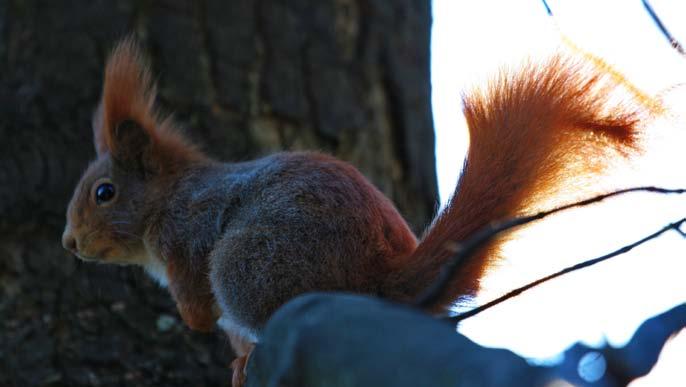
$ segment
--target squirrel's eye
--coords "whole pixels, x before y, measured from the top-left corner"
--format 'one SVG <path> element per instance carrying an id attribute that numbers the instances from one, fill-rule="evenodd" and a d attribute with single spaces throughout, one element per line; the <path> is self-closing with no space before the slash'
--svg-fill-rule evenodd
<path id="1" fill-rule="evenodd" d="M 115 196 L 115 187 L 110 183 L 102 183 L 97 187 L 95 191 L 95 195 L 96 203 L 99 204 L 109 201 Z"/>

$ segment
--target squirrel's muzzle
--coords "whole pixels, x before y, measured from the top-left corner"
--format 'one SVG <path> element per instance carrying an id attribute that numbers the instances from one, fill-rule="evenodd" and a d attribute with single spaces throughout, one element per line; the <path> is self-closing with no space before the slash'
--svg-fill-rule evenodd
<path id="1" fill-rule="evenodd" d="M 64 232 L 62 236 L 62 244 L 65 249 L 75 254 L 78 252 L 78 247 L 76 238 L 75 238 L 71 232 L 71 231 L 70 227 L 66 227 Z"/>

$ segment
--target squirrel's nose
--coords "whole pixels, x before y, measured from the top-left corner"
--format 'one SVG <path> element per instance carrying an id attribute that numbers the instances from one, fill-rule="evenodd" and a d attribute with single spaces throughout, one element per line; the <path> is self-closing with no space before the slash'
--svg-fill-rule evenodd
<path id="1" fill-rule="evenodd" d="M 62 244 L 65 249 L 68 250 L 73 253 L 76 253 L 78 250 L 77 242 L 73 235 L 70 233 L 68 229 L 63 233 L 62 238 Z"/>

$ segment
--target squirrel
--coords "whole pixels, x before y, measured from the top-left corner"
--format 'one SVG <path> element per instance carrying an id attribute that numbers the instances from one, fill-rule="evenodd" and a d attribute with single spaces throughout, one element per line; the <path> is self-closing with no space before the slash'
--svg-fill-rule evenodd
<path id="1" fill-rule="evenodd" d="M 419 242 L 394 205 L 351 164 L 318 152 L 282 152 L 252 161 L 225 163 L 211 159 L 184 137 L 170 117 L 162 117 L 155 108 L 156 91 L 151 71 L 134 39 L 126 38 L 115 47 L 106 63 L 102 95 L 93 119 L 93 135 L 97 158 L 85 171 L 68 206 L 66 226 L 62 238 L 63 247 L 85 261 L 140 265 L 172 294 L 183 320 L 192 330 L 209 331 L 217 324 L 227 333 L 238 357 L 234 362 L 234 385 L 242 384 L 242 369 L 263 325 L 277 308 L 296 296 L 311 291 L 345 291 L 369 294 L 400 302 L 411 302 L 436 279 L 443 263 L 453 254 L 454 245 L 490 222 L 524 213 L 535 207 L 537 202 L 563 188 L 562 184 L 576 176 L 599 174 L 606 158 L 626 155 L 637 148 L 636 136 L 642 117 L 650 113 L 650 103 L 631 93 L 621 79 L 607 73 L 588 60 L 559 52 L 540 64 L 528 63 L 518 70 L 503 72 L 486 87 L 465 96 L 463 103 L 470 133 L 470 144 L 462 177 L 446 209 L 438 215 Z M 459 297 L 472 295 L 479 289 L 479 279 L 496 258 L 500 239 L 496 239 L 463 262 L 444 295 L 426 309 L 432 313 L 445 312 Z M 619 92 L 625 97 L 619 104 L 616 97 Z"/>

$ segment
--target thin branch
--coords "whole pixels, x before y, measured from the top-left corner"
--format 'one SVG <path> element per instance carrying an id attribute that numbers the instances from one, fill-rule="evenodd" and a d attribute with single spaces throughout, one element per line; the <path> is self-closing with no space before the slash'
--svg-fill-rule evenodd
<path id="1" fill-rule="evenodd" d="M 553 16 L 552 10 L 551 9 L 548 4 L 546 0 L 542 0 L 542 2 L 545 8 L 547 13 L 549 16 Z"/>
<path id="2" fill-rule="evenodd" d="M 643 5 L 657 26 L 663 34 L 668 40 L 671 46 L 678 52 L 682 55 L 686 55 L 686 52 L 681 44 L 668 30 L 647 0 L 642 0 Z"/>
<path id="3" fill-rule="evenodd" d="M 672 35 L 663 23 L 648 1 L 649 0 L 642 0 L 644 7 L 651 17 L 656 25 L 662 33 L 667 39 L 672 47 L 678 52 L 682 55 L 686 56 L 686 51 L 679 41 Z M 549 5 L 546 0 L 542 0 L 542 3 L 546 11 L 549 16 L 554 17 L 553 13 Z"/>
<path id="4" fill-rule="evenodd" d="M 506 294 L 480 306 L 458 315 L 449 319 L 452 323 L 457 323 L 471 317 L 520 294 L 527 290 L 553 279 L 572 272 L 591 266 L 627 252 L 645 243 L 658 237 L 667 231 L 674 230 L 686 237 L 680 228 L 686 221 L 686 217 L 669 224 L 657 231 L 637 241 L 622 247 L 610 253 L 572 266 L 532 282 L 526 285 L 511 291 Z"/>
<path id="5" fill-rule="evenodd" d="M 475 233 L 463 242 L 454 244 L 455 254 L 444 265 L 434 283 L 418 297 L 413 305 L 422 308 L 432 304 L 446 291 L 451 280 L 462 267 L 462 262 L 468 258 L 478 249 L 504 231 L 539 220 L 556 213 L 577 207 L 581 207 L 596 203 L 608 198 L 632 192 L 646 192 L 664 194 L 686 194 L 686 189 L 669 189 L 651 186 L 643 186 L 624 189 L 611 192 L 573 203 L 565 205 L 531 215 L 519 217 L 497 222 L 492 222 Z"/>

